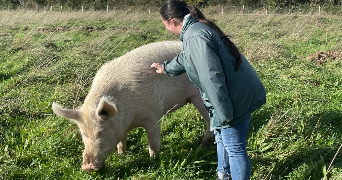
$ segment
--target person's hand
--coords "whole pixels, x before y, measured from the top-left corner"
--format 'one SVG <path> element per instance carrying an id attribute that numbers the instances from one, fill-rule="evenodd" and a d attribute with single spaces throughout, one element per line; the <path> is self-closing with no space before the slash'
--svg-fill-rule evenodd
<path id="1" fill-rule="evenodd" d="M 157 63 L 153 63 L 151 66 L 152 68 L 156 68 L 156 72 L 159 74 L 165 73 L 164 72 L 164 70 L 161 64 Z"/>

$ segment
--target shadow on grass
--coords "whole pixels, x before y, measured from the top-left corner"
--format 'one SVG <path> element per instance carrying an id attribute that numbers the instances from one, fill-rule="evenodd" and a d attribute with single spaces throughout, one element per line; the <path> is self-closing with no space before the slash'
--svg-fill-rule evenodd
<path id="1" fill-rule="evenodd" d="M 302 169 L 297 176 L 299 175 L 303 179 L 320 179 L 324 177 L 323 170 L 324 165 L 327 170 L 339 147 L 328 148 L 316 147 L 308 147 L 306 148 L 301 148 L 283 160 L 279 161 L 275 166 L 272 172 L 274 177 L 279 176 L 284 177 L 288 175 L 292 172 L 293 176 L 296 169 Z M 334 168 L 342 168 L 342 158 L 337 156 L 337 157 L 334 161 Z"/>
<path id="2" fill-rule="evenodd" d="M 106 160 L 105 167 L 98 172 L 98 175 L 104 178 L 111 178 L 130 179 L 139 178 L 142 174 L 147 179 L 159 177 L 165 178 L 163 173 L 166 173 L 166 177 L 175 176 L 179 178 L 186 178 L 193 177 L 196 179 L 201 178 L 207 179 L 208 175 L 214 177 L 215 170 L 217 165 L 211 162 L 216 162 L 216 146 L 213 145 L 209 147 L 202 148 L 200 136 L 198 137 L 199 141 L 188 141 L 185 139 L 181 139 L 177 142 L 169 142 L 170 144 L 161 146 L 160 154 L 154 158 L 150 158 L 148 151 L 147 143 L 145 140 L 146 133 L 141 127 L 132 134 L 130 134 L 127 144 L 127 155 L 120 155 L 116 154 L 112 155 Z M 189 174 L 187 173 L 181 173 L 178 171 L 185 171 L 192 172 L 194 167 L 201 169 L 201 173 L 197 171 Z M 185 162 L 183 167 L 181 162 Z"/>
<path id="3" fill-rule="evenodd" d="M 307 119 L 305 129 L 301 135 L 303 138 L 302 147 L 295 146 L 291 147 L 296 149 L 291 151 L 290 148 L 281 150 L 274 150 L 277 151 L 284 151 L 282 154 L 286 157 L 277 157 L 273 158 L 268 156 L 267 157 L 259 156 L 251 159 L 252 164 L 257 168 L 260 166 L 265 167 L 269 167 L 268 171 L 269 173 L 268 177 L 273 177 L 270 179 L 283 179 L 290 176 L 295 179 L 320 179 L 324 177 L 323 168 L 329 169 L 327 168 L 332 164 L 334 168 L 341 169 L 342 165 L 342 160 L 341 151 L 337 155 L 339 147 L 342 143 L 341 135 L 342 133 L 342 112 L 334 110 L 330 110 L 318 113 L 313 115 Z M 271 164 L 276 164 L 272 169 L 270 166 Z"/>
<path id="4" fill-rule="evenodd" d="M 329 110 L 327 111 L 318 113 L 313 115 L 310 121 L 310 126 L 315 127 L 315 132 L 319 132 L 325 134 L 341 134 L 342 132 L 342 113 L 341 111 L 333 110 Z"/>
<path id="5" fill-rule="evenodd" d="M 154 158 L 150 158 L 148 154 L 144 155 L 138 154 L 132 158 L 132 153 L 129 155 L 124 155 L 118 159 L 121 159 L 114 164 L 111 162 L 106 161 L 106 165 L 97 174 L 103 178 L 122 179 L 141 179 L 156 179 L 157 177 L 161 177 L 161 179 L 169 178 L 173 176 L 183 179 L 210 179 L 215 176 L 217 164 L 211 162 L 217 159 L 215 157 L 213 160 L 212 156 L 208 156 L 200 157 L 205 153 L 201 152 L 197 156 L 197 158 L 201 158 L 201 161 L 195 162 L 194 155 L 186 156 L 181 155 L 181 153 L 177 154 L 171 153 L 164 150 L 162 154 Z M 185 165 L 181 165 L 183 161 L 186 162 Z M 205 149 L 200 151 L 206 151 Z M 140 177 L 143 176 L 144 178 Z"/>
<path id="6" fill-rule="evenodd" d="M 0 73 L 0 82 L 2 82 L 6 80 L 11 78 L 13 75 L 14 74 L 4 74 Z"/>
<path id="7" fill-rule="evenodd" d="M 269 107 L 265 105 L 264 104 L 261 108 L 253 113 L 252 114 L 250 124 L 250 133 L 251 131 L 256 132 L 258 132 L 259 129 L 266 124 L 267 124 L 271 117 L 271 115 L 275 113 L 276 111 L 277 110 L 273 107 Z"/>
<path id="8" fill-rule="evenodd" d="M 140 172 L 145 171 L 151 170 L 157 171 L 159 164 L 160 166 L 159 159 L 159 158 L 152 159 L 147 155 L 149 154 L 144 155 L 139 153 L 135 155 L 137 156 L 131 157 L 134 156 L 130 153 L 129 153 L 125 155 L 120 155 L 116 154 L 106 160 L 105 166 L 99 171 L 97 172 L 102 178 L 121 179 L 127 179 L 128 177 L 132 177 Z M 118 162 L 109 162 L 113 160 L 113 159 Z"/>

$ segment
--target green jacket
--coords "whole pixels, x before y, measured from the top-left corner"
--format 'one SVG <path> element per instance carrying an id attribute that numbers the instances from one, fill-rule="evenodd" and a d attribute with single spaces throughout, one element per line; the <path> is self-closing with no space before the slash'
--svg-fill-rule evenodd
<path id="1" fill-rule="evenodd" d="M 235 63 L 235 59 L 229 52 L 218 33 L 210 27 L 202 23 L 198 22 L 190 15 L 185 18 L 182 31 L 180 38 L 183 43 L 183 51 L 171 61 L 163 62 L 164 72 L 170 76 L 176 76 L 186 72 L 190 80 L 196 88 L 200 91 L 204 104 L 210 115 L 210 130 L 216 129 L 227 128 L 241 121 L 266 102 L 266 91 L 261 81 L 256 73 L 247 60 L 242 55 L 242 64 L 238 71 L 234 72 Z"/>

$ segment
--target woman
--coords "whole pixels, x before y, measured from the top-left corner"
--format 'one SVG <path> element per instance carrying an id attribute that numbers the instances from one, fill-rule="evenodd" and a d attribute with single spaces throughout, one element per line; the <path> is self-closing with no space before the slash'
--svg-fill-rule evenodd
<path id="1" fill-rule="evenodd" d="M 199 9 L 193 6 L 188 6 L 185 1 L 173 0 L 168 0 L 162 7 L 160 11 L 161 19 L 166 28 L 170 31 L 180 36 L 180 39 L 183 43 L 183 51 L 171 61 L 166 62 L 162 64 L 154 63 L 150 66 L 156 68 L 156 73 L 164 73 L 170 76 L 176 76 L 186 72 L 190 80 L 193 84 L 200 92 L 205 106 L 210 116 L 210 127 L 214 132 L 217 144 L 218 164 L 218 179 L 229 179 L 230 177 L 234 180 L 245 180 L 250 179 L 251 173 L 251 167 L 246 148 L 246 137 L 248 132 L 251 113 L 266 102 L 266 95 L 265 88 L 254 70 L 232 42 L 215 24 L 207 20 Z"/>

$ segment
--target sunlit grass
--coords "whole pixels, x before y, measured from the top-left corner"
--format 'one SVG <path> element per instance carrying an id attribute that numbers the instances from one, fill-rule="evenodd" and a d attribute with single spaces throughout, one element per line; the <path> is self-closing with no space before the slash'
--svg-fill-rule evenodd
<path id="1" fill-rule="evenodd" d="M 126 155 L 111 154 L 106 161 L 106 166 L 100 172 L 86 173 L 81 170 L 83 144 L 76 125 L 53 115 L 51 109 L 51 102 L 56 101 L 68 107 L 77 107 L 81 105 L 90 87 L 92 79 L 102 64 L 135 48 L 147 43 L 166 40 L 178 40 L 178 37 L 165 30 L 157 13 L 151 13 L 114 11 L 109 13 L 101 12 L 64 12 L 52 12 L 38 13 L 31 11 L 0 11 L 0 155 L 0 179 L 183 179 L 215 179 L 216 169 L 216 152 L 215 145 L 204 149 L 200 143 L 205 127 L 204 121 L 191 104 L 173 113 L 166 115 L 162 120 L 161 153 L 156 159 L 149 159 L 146 134 L 142 128 L 137 128 L 130 133 Z M 338 179 L 342 172 L 342 164 L 341 153 L 337 151 L 342 142 L 341 120 L 342 116 L 342 68 L 340 59 L 330 59 L 322 65 L 317 65 L 316 61 L 304 58 L 317 51 L 331 51 L 342 52 L 342 44 L 341 17 L 334 16 L 236 15 L 225 15 L 210 13 L 208 18 L 212 19 L 228 34 L 257 71 L 267 90 L 267 103 L 253 114 L 247 148 L 253 166 L 252 179 L 310 179 L 314 180 L 323 178 Z M 333 169 L 327 170 L 331 163 Z"/>

